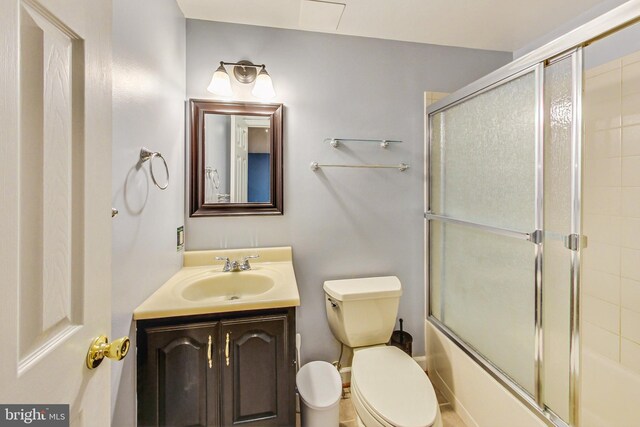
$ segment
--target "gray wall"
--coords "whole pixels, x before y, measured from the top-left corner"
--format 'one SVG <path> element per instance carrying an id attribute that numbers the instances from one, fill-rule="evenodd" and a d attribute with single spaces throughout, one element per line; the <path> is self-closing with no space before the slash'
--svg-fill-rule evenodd
<path id="1" fill-rule="evenodd" d="M 584 66 L 586 70 L 606 63 L 638 51 L 640 50 L 640 24 L 637 23 L 633 25 L 608 36 L 591 44 L 584 49 Z"/>
<path id="2" fill-rule="evenodd" d="M 237 61 L 243 59 L 266 64 L 277 93 L 276 102 L 284 103 L 284 216 L 265 217 L 187 218 L 186 246 L 189 250 L 289 245 L 293 246 L 294 264 L 302 305 L 298 311 L 298 329 L 302 334 L 302 362 L 314 359 L 337 360 L 339 348 L 326 323 L 322 284 L 327 279 L 382 275 L 398 275 L 404 288 L 399 315 L 406 320 L 404 328 L 414 335 L 414 355 L 424 355 L 423 325 L 424 321 L 423 178 L 423 94 L 424 90 L 451 92 L 510 61 L 512 53 L 476 50 L 193 20 L 187 20 L 187 97 L 212 98 L 206 88 L 219 61 Z M 345 163 L 409 163 L 412 167 L 404 173 L 395 170 L 324 170 L 314 173 L 308 168 L 311 161 Z M 354 143 L 335 149 L 322 141 L 326 137 L 399 139 L 405 142 L 383 150 L 374 144 Z"/>
<path id="3" fill-rule="evenodd" d="M 184 171 L 185 19 L 174 0 L 113 0 L 113 156 L 112 177 L 113 205 L 121 212 L 113 221 L 112 277 L 113 281 L 112 304 L 112 338 L 129 334 L 135 349 L 135 331 L 132 325 L 132 311 L 182 266 L 182 253 L 176 251 L 176 228 L 184 223 Z M 136 425 L 135 370 L 135 353 L 133 352 L 121 363 L 111 363 L 112 373 L 112 426 L 132 426 Z M 171 181 L 167 190 L 162 191 L 155 187 L 150 179 L 148 163 L 137 170 L 136 164 L 141 146 L 163 153 L 168 163 Z M 158 163 L 156 170 L 163 172 L 163 166 Z"/>

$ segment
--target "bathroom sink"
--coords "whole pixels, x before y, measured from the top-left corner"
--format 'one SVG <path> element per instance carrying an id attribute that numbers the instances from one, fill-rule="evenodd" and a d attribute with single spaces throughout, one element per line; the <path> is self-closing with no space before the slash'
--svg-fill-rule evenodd
<path id="1" fill-rule="evenodd" d="M 201 301 L 214 299 L 223 300 L 236 300 L 252 296 L 256 296 L 264 293 L 272 289 L 275 284 L 274 280 L 270 277 L 266 275 L 249 272 L 237 272 L 235 273 L 212 273 L 206 277 L 195 280 L 183 289 L 181 295 L 184 298 L 191 301 Z"/>
<path id="2" fill-rule="evenodd" d="M 300 306 L 300 300 L 292 260 L 292 249 L 288 247 L 268 248 L 229 249 L 185 252 L 183 268 L 178 271 L 162 286 L 133 311 L 135 320 L 194 315 Z M 241 260 L 250 255 L 259 255 L 259 258 L 251 258 L 250 270 L 235 272 L 224 272 L 224 259 Z"/>

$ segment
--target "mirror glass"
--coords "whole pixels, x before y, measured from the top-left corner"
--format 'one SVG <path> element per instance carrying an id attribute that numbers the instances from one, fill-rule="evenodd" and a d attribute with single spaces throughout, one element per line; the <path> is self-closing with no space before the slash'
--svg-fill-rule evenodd
<path id="1" fill-rule="evenodd" d="M 205 203 L 267 203 L 271 200 L 270 187 L 270 157 L 271 153 L 270 140 L 270 117 L 264 117 L 233 115 L 225 115 L 209 113 L 204 115 L 204 128 L 205 142 L 204 146 L 205 164 Z"/>
<path id="2" fill-rule="evenodd" d="M 191 192 L 191 216 L 266 214 L 282 214 L 282 104 L 260 104 L 191 100 Z"/>

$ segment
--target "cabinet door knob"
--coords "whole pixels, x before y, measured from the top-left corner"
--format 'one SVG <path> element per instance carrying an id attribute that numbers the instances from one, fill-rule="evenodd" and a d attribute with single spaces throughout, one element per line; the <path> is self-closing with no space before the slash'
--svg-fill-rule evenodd
<path id="1" fill-rule="evenodd" d="M 226 336 L 225 352 L 226 366 L 229 366 L 229 355 L 230 337 L 230 333 L 228 332 L 227 331 Z"/>
<path id="2" fill-rule="evenodd" d="M 207 354 L 208 360 L 208 365 L 210 369 L 211 369 L 213 365 L 212 354 L 212 337 L 210 334 L 208 337 L 208 350 Z"/>

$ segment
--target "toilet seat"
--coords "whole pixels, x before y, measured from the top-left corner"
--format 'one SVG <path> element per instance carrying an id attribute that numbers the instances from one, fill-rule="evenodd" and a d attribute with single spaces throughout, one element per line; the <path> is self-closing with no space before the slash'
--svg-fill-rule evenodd
<path id="1" fill-rule="evenodd" d="M 431 427 L 435 423 L 438 412 L 438 405 L 433 387 L 425 373 L 413 359 L 401 350 L 392 346 L 380 346 L 356 350 L 353 358 L 351 384 L 353 396 L 374 419 L 383 426 L 406 427 Z"/>

